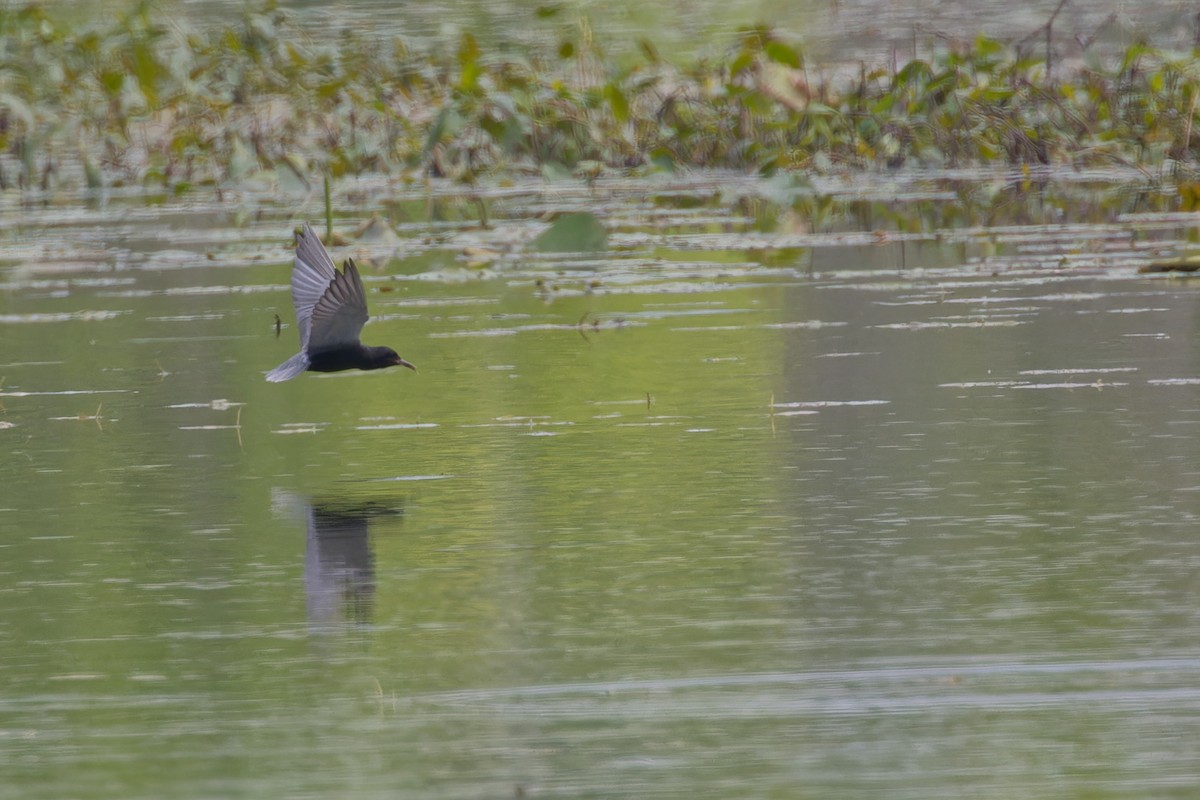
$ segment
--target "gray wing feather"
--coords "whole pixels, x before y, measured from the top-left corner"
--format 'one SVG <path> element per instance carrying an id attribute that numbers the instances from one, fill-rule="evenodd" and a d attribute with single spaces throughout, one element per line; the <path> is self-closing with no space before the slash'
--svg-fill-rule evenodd
<path id="1" fill-rule="evenodd" d="M 306 371 L 310 362 L 307 353 L 302 351 L 266 374 L 266 380 L 270 382 L 280 382 L 292 379 Z"/>
<path id="2" fill-rule="evenodd" d="M 300 336 L 301 351 L 305 350 L 309 344 L 314 309 L 338 275 L 334 263 L 315 232 L 309 224 L 305 224 L 302 231 L 297 237 L 291 287 Z"/>
<path id="3" fill-rule="evenodd" d="M 334 276 L 312 309 L 310 315 L 311 329 L 306 344 L 309 350 L 319 350 L 358 343 L 361 331 L 368 318 L 364 288 L 358 271 L 352 259 L 348 259 L 340 273 L 335 271 Z"/>

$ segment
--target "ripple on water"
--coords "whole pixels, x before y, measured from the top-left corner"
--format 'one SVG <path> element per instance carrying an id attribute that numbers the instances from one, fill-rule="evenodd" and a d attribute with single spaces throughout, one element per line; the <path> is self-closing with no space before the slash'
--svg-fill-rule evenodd
<path id="1" fill-rule="evenodd" d="M 113 319 L 132 312 L 128 310 L 82 310 L 73 312 L 43 313 L 13 314 L 0 314 L 0 324 L 47 323 L 70 321 L 100 321 Z"/>
<path id="2" fill-rule="evenodd" d="M 284 423 L 278 428 L 272 429 L 272 433 L 285 435 L 290 434 L 315 434 L 322 431 L 331 424 L 328 422 L 295 422 L 293 423 Z"/>
<path id="3" fill-rule="evenodd" d="M 89 390 L 66 390 L 44 391 L 20 391 L 16 390 L 4 391 L 0 391 L 0 397 L 56 396 L 77 395 L 111 394 L 116 393 L 131 393 L 136 394 L 137 390 L 121 389 L 93 389 Z"/>
<path id="4" fill-rule="evenodd" d="M 355 430 L 411 430 L 436 428 L 440 426 L 436 423 L 427 422 L 421 423 L 408 423 L 398 422 L 396 423 L 381 423 L 356 426 Z"/>
<path id="5" fill-rule="evenodd" d="M 990 328 L 1011 327 L 1026 324 L 1024 321 L 1011 319 L 979 319 L 947 320 L 923 321 L 915 321 L 896 323 L 886 323 L 873 326 L 877 328 L 914 331 L 923 330 L 964 328 Z"/>
<path id="6" fill-rule="evenodd" d="M 1146 382 L 1150 385 L 1169 386 L 1185 386 L 1200 385 L 1200 377 L 1189 377 L 1187 378 L 1177 378 L 1151 379 Z"/>
<path id="7" fill-rule="evenodd" d="M 380 477 L 360 479 L 346 482 L 376 483 L 383 482 L 405 482 L 428 481 L 445 480 L 457 477 L 456 475 L 450 474 L 414 474 L 412 475 L 404 475 Z"/>
<path id="8" fill-rule="evenodd" d="M 1129 386 L 1129 382 L 1113 382 L 1098 380 L 1093 382 L 1070 382 L 1048 383 L 1017 383 L 1012 387 L 1016 389 L 1028 390 L 1073 389 L 1087 388 L 1095 390 Z"/>
<path id="9" fill-rule="evenodd" d="M 812 409 L 848 406 L 873 406 L 890 404 L 890 400 L 874 399 L 868 400 L 842 400 L 800 401 L 776 403 L 772 403 L 772 407 L 776 409 Z"/>
<path id="10" fill-rule="evenodd" d="M 1083 368 L 1039 369 L 1032 369 L 1022 370 L 1017 374 L 1024 375 L 1059 375 L 1092 374 L 1125 373 L 1138 371 L 1139 367 L 1085 367 Z"/>

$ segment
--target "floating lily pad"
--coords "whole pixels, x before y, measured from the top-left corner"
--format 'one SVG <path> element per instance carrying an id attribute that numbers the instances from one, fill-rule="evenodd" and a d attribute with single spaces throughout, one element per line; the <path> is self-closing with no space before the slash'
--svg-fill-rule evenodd
<path id="1" fill-rule="evenodd" d="M 533 247 L 542 252 L 593 252 L 607 250 L 607 230 L 596 216 L 588 212 L 567 213 L 557 217 L 548 229 L 541 233 L 533 242 Z"/>

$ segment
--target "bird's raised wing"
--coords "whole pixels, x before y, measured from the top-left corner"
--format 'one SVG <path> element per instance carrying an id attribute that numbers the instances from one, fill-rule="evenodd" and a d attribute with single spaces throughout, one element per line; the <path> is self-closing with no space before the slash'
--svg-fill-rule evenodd
<path id="1" fill-rule="evenodd" d="M 368 318 L 364 289 L 357 269 L 352 259 L 347 259 L 341 272 L 335 272 L 334 277 L 311 311 L 311 330 L 306 345 L 308 352 L 359 344 L 359 335 Z"/>
<path id="2" fill-rule="evenodd" d="M 305 350 L 309 344 L 312 319 L 315 307 L 338 276 L 335 265 L 314 231 L 309 224 L 305 224 L 303 230 L 296 238 L 294 265 L 291 282 L 292 293 L 300 336 L 301 351 Z"/>

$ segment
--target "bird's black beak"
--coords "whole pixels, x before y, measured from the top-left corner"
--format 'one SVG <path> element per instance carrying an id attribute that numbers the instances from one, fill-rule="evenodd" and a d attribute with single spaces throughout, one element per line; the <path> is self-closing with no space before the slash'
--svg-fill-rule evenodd
<path id="1" fill-rule="evenodd" d="M 413 363 L 409 362 L 401 357 L 397 356 L 395 361 L 392 363 L 395 365 L 402 366 L 410 369 L 417 372 L 417 368 Z"/>

